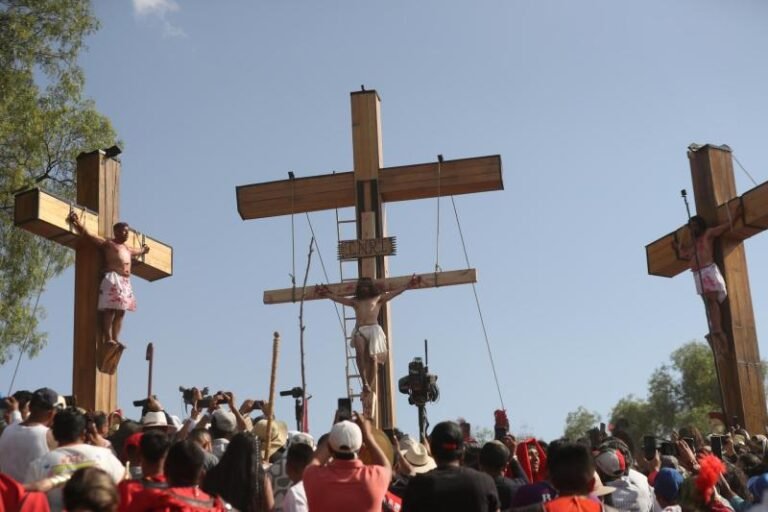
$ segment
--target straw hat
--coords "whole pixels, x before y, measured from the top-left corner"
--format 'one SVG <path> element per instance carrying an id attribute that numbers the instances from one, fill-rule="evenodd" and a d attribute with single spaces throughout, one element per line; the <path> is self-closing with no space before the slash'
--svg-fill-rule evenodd
<path id="1" fill-rule="evenodd" d="M 279 449 L 286 445 L 288 437 L 288 428 L 285 422 L 277 420 L 272 420 L 270 441 L 270 453 L 274 453 Z M 253 433 L 263 442 L 267 442 L 267 437 L 266 433 L 267 429 L 267 419 L 263 418 L 256 422 L 253 427 Z"/>
<path id="2" fill-rule="evenodd" d="M 425 446 L 420 443 L 412 443 L 406 450 L 400 451 L 403 457 L 412 467 L 414 473 L 419 474 L 428 472 L 437 467 L 433 458 L 428 454 Z"/>

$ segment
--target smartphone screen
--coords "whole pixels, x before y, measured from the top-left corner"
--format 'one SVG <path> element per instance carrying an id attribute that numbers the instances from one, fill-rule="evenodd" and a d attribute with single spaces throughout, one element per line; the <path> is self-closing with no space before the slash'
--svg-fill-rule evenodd
<path id="1" fill-rule="evenodd" d="M 352 419 L 351 400 L 348 398 L 338 398 L 337 417 L 337 421 L 350 420 Z"/>
<path id="2" fill-rule="evenodd" d="M 644 456 L 646 460 L 651 460 L 655 458 L 656 452 L 656 440 L 654 436 L 643 436 L 643 446 Z"/>
<path id="3" fill-rule="evenodd" d="M 721 459 L 723 458 L 723 436 L 713 435 L 711 438 L 711 445 L 712 451 L 714 455 Z"/>

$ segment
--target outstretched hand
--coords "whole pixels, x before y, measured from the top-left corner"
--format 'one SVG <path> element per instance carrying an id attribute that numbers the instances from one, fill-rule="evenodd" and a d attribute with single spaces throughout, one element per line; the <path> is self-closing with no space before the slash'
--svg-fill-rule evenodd
<path id="1" fill-rule="evenodd" d="M 322 285 L 316 285 L 315 288 L 315 293 L 320 296 L 324 297 L 330 295 L 330 289 L 324 284 L 320 284 Z"/>
<path id="2" fill-rule="evenodd" d="M 81 225 L 81 223 L 79 217 L 76 212 L 72 211 L 71 211 L 67 217 L 67 221 L 76 226 L 76 227 Z"/>
<path id="3" fill-rule="evenodd" d="M 408 288 L 412 288 L 418 286 L 422 283 L 422 279 L 421 276 L 418 276 L 414 273 L 409 281 L 407 286 Z"/>

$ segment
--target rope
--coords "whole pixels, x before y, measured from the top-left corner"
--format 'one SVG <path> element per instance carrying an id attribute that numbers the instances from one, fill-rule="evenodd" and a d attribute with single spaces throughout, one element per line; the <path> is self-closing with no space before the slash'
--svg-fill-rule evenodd
<path id="1" fill-rule="evenodd" d="M 305 214 L 315 246 L 324 276 L 326 282 L 330 282 L 329 278 L 319 246 L 317 240 L 309 215 L 306 211 Z M 341 327 L 343 333 L 344 331 L 344 326 L 342 318 L 337 304 L 332 302 L 336 311 L 337 317 Z"/>
<path id="2" fill-rule="evenodd" d="M 742 170 L 749 178 L 752 182 L 754 186 L 758 185 L 754 178 L 751 175 L 744 167 L 738 159 L 734 153 L 732 153 L 733 158 Z"/>
<path id="3" fill-rule="evenodd" d="M 493 356 L 485 323 L 475 283 L 471 283 L 476 304 L 488 354 L 496 387 L 499 397 L 502 410 L 506 410 L 504 403 Z M 455 216 L 467 268 L 471 268 L 465 241 L 463 234 L 455 201 L 452 195 L 451 200 Z"/>
<path id="4" fill-rule="evenodd" d="M 438 158 L 437 167 L 437 190 L 436 203 L 437 207 L 436 216 L 436 232 L 435 253 L 434 278 L 436 288 L 438 285 L 438 274 L 441 270 L 439 263 L 439 251 L 440 229 L 440 221 L 441 179 L 441 166 L 443 161 L 443 157 L 440 153 L 437 157 Z"/>
<path id="5" fill-rule="evenodd" d="M 19 354 L 19 355 L 9 387 L 8 393 L 6 394 L 10 395 L 18 372 L 21 361 L 23 358 L 24 353 L 31 338 L 34 327 L 31 325 Z M 38 308 L 40 299 L 46 282 L 51 263 L 51 259 L 49 257 L 43 277 L 43 281 L 40 286 L 32 312 L 32 318 L 34 319 Z"/>

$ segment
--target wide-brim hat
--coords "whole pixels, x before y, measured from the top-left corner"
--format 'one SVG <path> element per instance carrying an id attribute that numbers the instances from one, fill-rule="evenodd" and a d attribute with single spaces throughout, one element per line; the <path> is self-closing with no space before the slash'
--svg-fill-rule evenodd
<path id="1" fill-rule="evenodd" d="M 288 438 L 288 427 L 286 423 L 278 420 L 272 420 L 271 427 L 271 433 L 269 441 L 270 445 L 269 450 L 272 453 L 285 446 Z M 267 419 L 263 418 L 254 424 L 252 431 L 263 443 L 267 443 Z"/>
<path id="2" fill-rule="evenodd" d="M 141 422 L 143 429 L 151 428 L 155 428 L 159 429 L 162 428 L 166 429 L 173 427 L 169 425 L 165 413 L 161 411 L 149 411 L 142 417 Z"/>
<path id="3" fill-rule="evenodd" d="M 428 453 L 426 447 L 420 443 L 413 443 L 406 450 L 402 450 L 401 454 L 406 461 L 410 464 L 414 473 L 419 474 L 425 473 L 436 468 L 436 462 Z"/>
<path id="4" fill-rule="evenodd" d="M 616 487 L 608 486 L 604 485 L 598 473 L 595 470 L 593 485 L 592 489 L 589 494 L 595 497 L 601 497 L 612 493 L 616 491 Z"/>

